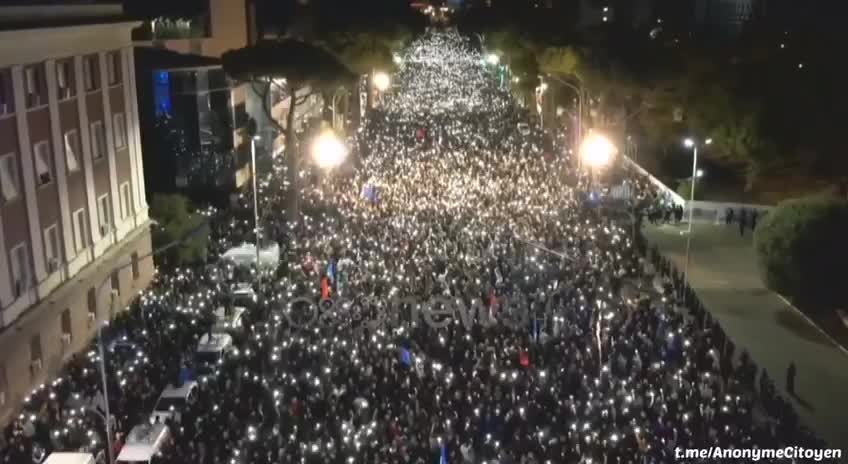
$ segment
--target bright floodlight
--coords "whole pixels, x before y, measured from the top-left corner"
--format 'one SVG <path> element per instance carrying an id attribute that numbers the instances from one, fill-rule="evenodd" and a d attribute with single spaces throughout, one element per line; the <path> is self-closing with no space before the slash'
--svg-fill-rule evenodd
<path id="1" fill-rule="evenodd" d="M 593 134 L 586 138 L 581 147 L 581 155 L 586 163 L 593 167 L 600 167 L 608 164 L 612 156 L 616 151 L 615 147 L 607 137 L 597 134 Z"/>
<path id="2" fill-rule="evenodd" d="M 384 72 L 376 72 L 373 78 L 373 83 L 375 87 L 381 92 L 383 92 L 389 88 L 390 82 L 390 78 L 388 74 Z"/>
<path id="3" fill-rule="evenodd" d="M 695 144 L 694 140 L 690 138 L 688 138 L 684 140 L 684 145 L 689 148 L 693 147 Z"/>
<path id="4" fill-rule="evenodd" d="M 314 142 L 312 149 L 312 156 L 317 165 L 322 168 L 331 168 L 339 166 L 345 159 L 347 155 L 347 151 L 342 141 L 331 131 L 327 131 L 320 134 Z"/>
<path id="5" fill-rule="evenodd" d="M 705 141 L 706 146 L 711 144 L 713 140 L 711 138 L 707 138 Z"/>
<path id="6" fill-rule="evenodd" d="M 704 176 L 704 171 L 701 169 L 697 169 L 696 172 L 696 178 L 700 178 Z"/>
<path id="7" fill-rule="evenodd" d="M 491 53 L 487 55 L 486 60 L 489 64 L 494 66 L 495 65 L 499 64 L 500 59 L 498 55 L 493 53 Z"/>

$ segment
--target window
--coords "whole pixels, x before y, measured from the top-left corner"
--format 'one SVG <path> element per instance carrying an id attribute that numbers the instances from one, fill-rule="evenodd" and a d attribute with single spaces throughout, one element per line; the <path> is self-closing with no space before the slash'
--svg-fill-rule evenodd
<path id="1" fill-rule="evenodd" d="M 93 321 L 96 317 L 97 313 L 97 304 L 96 291 L 94 287 L 91 287 L 87 293 L 87 304 L 89 321 Z"/>
<path id="2" fill-rule="evenodd" d="M 98 198 L 98 223 L 100 230 L 100 235 L 103 236 L 107 235 L 111 230 L 111 226 L 110 203 L 108 194 L 104 194 Z"/>
<path id="3" fill-rule="evenodd" d="M 56 61 L 57 87 L 58 98 L 61 100 L 67 99 L 75 96 L 75 90 L 72 79 L 73 73 L 73 68 L 70 60 Z"/>
<path id="4" fill-rule="evenodd" d="M 121 184 L 120 193 L 120 209 L 121 219 L 124 220 L 128 218 L 131 215 L 132 211 L 130 184 L 129 182 L 125 182 Z"/>
<path id="5" fill-rule="evenodd" d="M 119 84 L 121 80 L 121 57 L 120 52 L 111 52 L 107 54 L 107 64 L 108 82 L 110 86 Z"/>
<path id="6" fill-rule="evenodd" d="M 76 252 L 78 252 L 86 248 L 88 242 L 87 237 L 86 217 L 84 209 L 76 210 L 73 215 L 74 243 L 74 248 Z"/>
<path id="7" fill-rule="evenodd" d="M 0 70 L 0 116 L 14 113 L 12 80 L 8 70 Z"/>
<path id="8" fill-rule="evenodd" d="M 13 286 L 13 290 L 15 298 L 20 297 L 24 292 L 30 288 L 31 282 L 31 276 L 29 258 L 26 243 L 21 243 L 14 247 L 11 251 L 12 278 Z"/>
<path id="9" fill-rule="evenodd" d="M 52 181 L 52 158 L 50 155 L 50 151 L 48 142 L 44 141 L 37 143 L 34 147 L 34 154 L 37 178 L 39 187 L 40 186 L 48 184 Z"/>
<path id="10" fill-rule="evenodd" d="M 139 256 L 137 252 L 133 252 L 131 255 L 131 266 L 133 279 L 136 280 L 138 279 L 140 275 L 139 260 Z"/>
<path id="11" fill-rule="evenodd" d="M 69 172 L 77 172 L 80 168 L 78 158 L 80 144 L 79 135 L 76 129 L 72 129 L 64 134 L 64 140 L 67 168 Z"/>
<path id="12" fill-rule="evenodd" d="M 45 259 L 48 271 L 51 273 L 58 271 L 61 260 L 60 248 L 59 243 L 58 226 L 55 224 L 48 227 L 44 230 L 44 245 Z"/>
<path id="13" fill-rule="evenodd" d="M 105 155 L 107 150 L 106 145 L 105 134 L 102 121 L 96 121 L 91 124 L 91 132 L 92 156 L 94 160 L 102 159 Z"/>
<path id="14" fill-rule="evenodd" d="M 113 292 L 117 292 L 118 295 L 120 295 L 120 282 L 118 270 L 111 273 L 111 288 Z"/>
<path id="15" fill-rule="evenodd" d="M 88 93 L 99 89 L 100 85 L 98 73 L 99 71 L 98 55 L 90 55 L 83 58 L 83 68 L 85 89 Z"/>
<path id="16" fill-rule="evenodd" d="M 116 113 L 113 117 L 113 128 L 114 132 L 115 144 L 116 148 L 123 148 L 127 145 L 126 133 L 126 129 L 125 118 L 123 113 Z"/>
<path id="17" fill-rule="evenodd" d="M 31 352 L 31 361 L 35 362 L 42 360 L 42 347 L 40 337 L 40 333 L 32 336 L 30 344 Z"/>
<path id="18" fill-rule="evenodd" d="M 0 157 L 0 184 L 4 201 L 8 202 L 18 197 L 20 191 L 19 186 L 19 180 L 17 164 L 17 160 L 14 153 L 11 153 Z"/>
<path id="19" fill-rule="evenodd" d="M 6 394 L 8 386 L 7 384 L 6 369 L 5 364 L 0 364 L 0 408 L 4 407 L 6 403 Z"/>
<path id="20" fill-rule="evenodd" d="M 63 337 L 67 336 L 70 339 L 72 336 L 73 331 L 72 327 L 71 314 L 69 307 L 63 310 L 61 317 L 61 323 L 62 333 Z"/>
<path id="21" fill-rule="evenodd" d="M 33 65 L 25 68 L 24 71 L 24 89 L 27 108 L 32 108 L 40 106 L 47 103 L 46 98 L 43 98 L 42 92 L 43 86 L 43 70 L 42 65 Z"/>

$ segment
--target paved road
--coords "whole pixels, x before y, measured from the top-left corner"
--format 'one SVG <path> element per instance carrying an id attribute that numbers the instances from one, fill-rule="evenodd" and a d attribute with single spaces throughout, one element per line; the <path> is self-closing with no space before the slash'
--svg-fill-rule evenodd
<path id="1" fill-rule="evenodd" d="M 832 445 L 848 450 L 848 357 L 784 301 L 764 287 L 757 271 L 751 237 L 739 238 L 738 228 L 728 228 L 722 225 L 697 224 L 692 239 L 689 268 L 690 281 L 703 303 L 720 322 L 723 328 L 739 348 L 746 349 L 761 367 L 765 368 L 781 389 L 785 386 L 786 371 L 790 360 L 794 360 L 798 369 L 796 389 L 799 399 L 792 399 L 803 420 Z M 656 244 L 682 271 L 685 259 L 686 236 L 679 234 L 683 227 L 666 225 L 657 227 L 645 225 L 645 234 L 650 241 Z"/>

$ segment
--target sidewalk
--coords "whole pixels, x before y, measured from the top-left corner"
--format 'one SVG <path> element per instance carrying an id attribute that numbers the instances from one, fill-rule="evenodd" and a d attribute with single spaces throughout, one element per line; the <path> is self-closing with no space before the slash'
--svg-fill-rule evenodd
<path id="1" fill-rule="evenodd" d="M 690 253 L 689 280 L 704 305 L 721 324 L 726 333 L 740 349 L 747 350 L 758 365 L 766 369 L 779 388 L 785 388 L 786 371 L 790 361 L 794 361 L 797 367 L 796 391 L 799 396 L 791 400 L 803 421 L 832 445 L 848 449 L 848 356 L 828 339 L 802 315 L 780 297 L 764 287 L 760 279 L 756 264 L 750 230 L 744 238 L 740 238 L 738 228 L 707 224 L 695 224 Z M 680 234 L 684 226 L 654 226 L 647 224 L 643 230 L 650 244 L 655 244 L 682 272 L 685 260 L 686 236 Z"/>

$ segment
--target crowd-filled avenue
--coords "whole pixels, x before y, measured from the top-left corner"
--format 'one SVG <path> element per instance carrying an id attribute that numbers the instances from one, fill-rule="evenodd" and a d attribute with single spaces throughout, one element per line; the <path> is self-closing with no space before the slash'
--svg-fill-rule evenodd
<path id="1" fill-rule="evenodd" d="M 154 462 L 164 464 L 374 463 L 639 464 L 678 462 L 676 449 L 824 447 L 776 390 L 772 380 L 744 353 L 739 353 L 675 271 L 646 251 L 638 226 L 663 200 L 645 181 L 614 162 L 591 173 L 578 167 L 572 135 L 545 134 L 477 47 L 456 32 L 430 30 L 395 58 L 399 66 L 351 143 L 349 160 L 338 169 L 303 168 L 299 224 L 286 223 L 285 162 L 275 160 L 273 172 L 260 173 L 258 200 L 263 243 L 279 245 L 280 257 L 272 269 L 237 265 L 220 257 L 229 248 L 254 241 L 251 194 L 241 197 L 245 212 L 207 211 L 213 238 L 207 264 L 158 273 L 153 286 L 103 330 L 104 347 L 76 355 L 59 377 L 33 391 L 5 433 L 0 462 L 11 464 L 35 462 L 53 450 L 89 450 L 104 461 L 126 455 L 138 440 L 151 446 Z M 100 356 L 105 356 L 109 413 L 101 389 Z M 627 197 L 616 199 L 604 185 L 627 183 Z M 106 422 L 115 435 L 107 441 Z"/>

